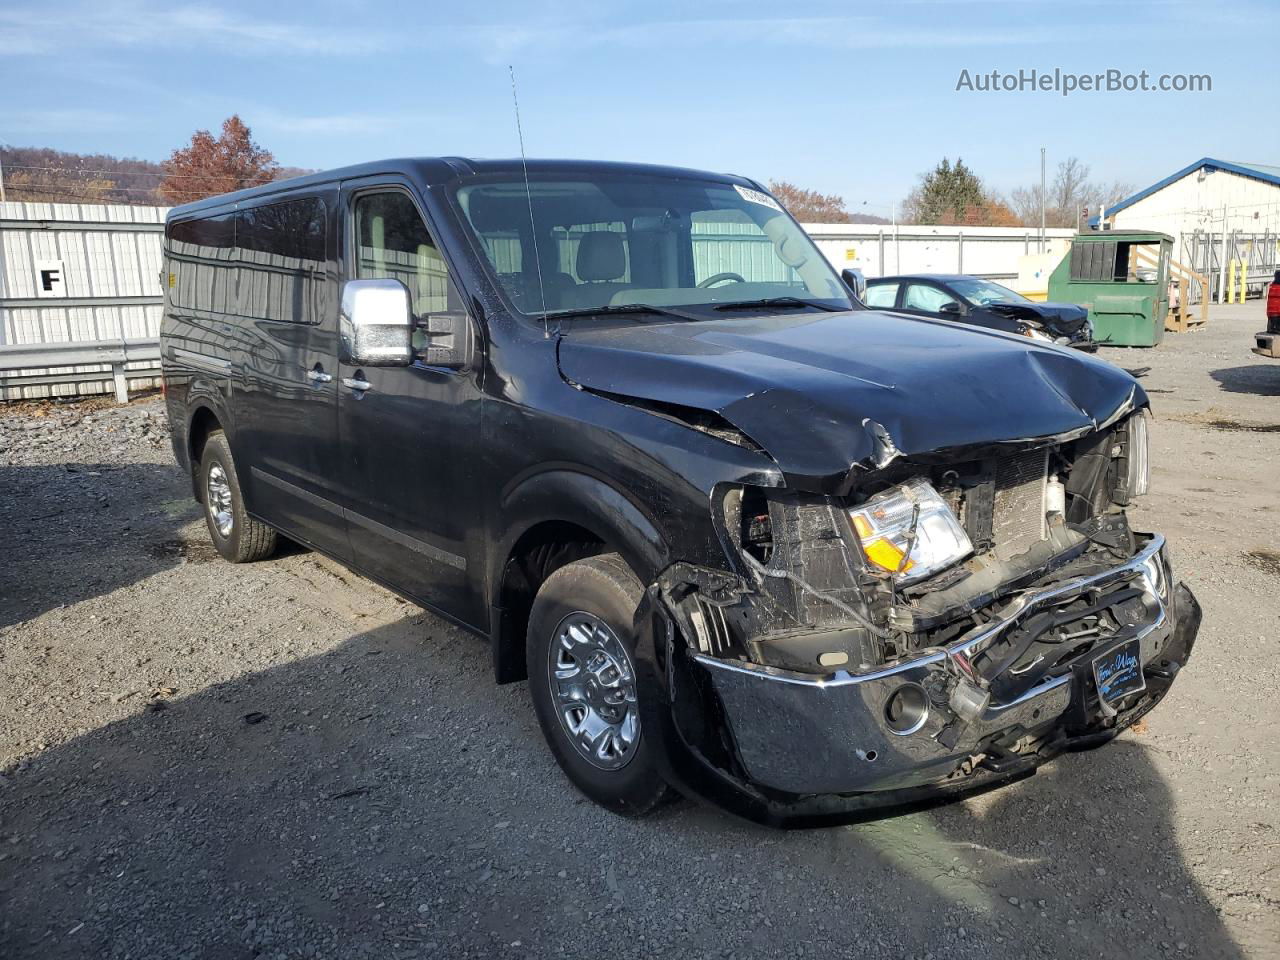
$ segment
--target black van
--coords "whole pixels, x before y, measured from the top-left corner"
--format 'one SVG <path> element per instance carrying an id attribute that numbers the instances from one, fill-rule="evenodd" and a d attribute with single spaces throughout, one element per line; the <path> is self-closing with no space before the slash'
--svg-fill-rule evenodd
<path id="1" fill-rule="evenodd" d="M 1023 337 L 863 309 L 798 225 L 759 183 L 740 177 L 633 164 L 444 158 L 386 161 L 283 181 L 173 209 L 166 224 L 163 365 L 176 457 L 190 475 L 218 552 L 233 563 L 270 557 L 279 534 L 320 551 L 489 641 L 497 682 L 526 680 L 554 757 L 582 792 L 620 813 L 646 813 L 674 786 L 769 823 L 942 799 L 1028 773 L 1060 751 L 1102 744 L 1154 707 L 1190 654 L 1201 615 L 1192 594 L 1173 577 L 1161 535 L 1131 530 L 1124 508 L 1148 488 L 1146 395 L 1136 380 L 1105 362 Z"/>

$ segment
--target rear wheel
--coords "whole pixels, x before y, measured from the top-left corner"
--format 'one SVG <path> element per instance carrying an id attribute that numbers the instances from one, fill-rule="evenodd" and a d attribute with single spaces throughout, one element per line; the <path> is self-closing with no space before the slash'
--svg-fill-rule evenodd
<path id="1" fill-rule="evenodd" d="M 216 431 L 207 438 L 200 461 L 199 480 L 207 525 L 215 548 L 222 557 L 232 563 L 251 562 L 269 557 L 276 550 L 277 536 L 273 529 L 249 517 L 246 511 L 233 459 L 224 433 Z"/>
<path id="2" fill-rule="evenodd" d="M 617 554 L 580 559 L 553 572 L 536 595 L 530 616 L 526 652 L 531 695 L 542 730 L 560 767 L 579 790 L 608 809 L 630 816 L 641 816 L 661 804 L 669 789 L 657 771 L 655 741 L 641 728 L 639 702 L 646 694 L 634 668 L 633 618 L 643 593 L 642 585 Z"/>

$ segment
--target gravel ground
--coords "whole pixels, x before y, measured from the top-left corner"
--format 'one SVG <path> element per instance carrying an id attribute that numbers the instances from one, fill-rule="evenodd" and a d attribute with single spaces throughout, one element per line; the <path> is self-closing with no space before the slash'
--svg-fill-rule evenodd
<path id="1" fill-rule="evenodd" d="M 541 740 L 524 685 L 494 687 L 484 645 L 322 558 L 300 551 L 239 568 L 218 561 L 169 450 L 161 405 L 151 398 L 117 409 L 104 402 L 0 409 L 0 730 L 0 957 L 180 958 L 633 956 L 971 958 L 1099 956 L 1275 958 L 1280 952 L 1280 670 L 1277 666 L 1280 363 L 1251 356 L 1249 335 L 1262 325 L 1260 305 L 1218 309 L 1207 330 L 1172 337 L 1157 351 L 1104 351 L 1107 360 L 1152 369 L 1145 380 L 1156 408 L 1154 491 L 1137 513 L 1138 525 L 1168 533 L 1177 566 L 1205 605 L 1205 623 L 1192 665 L 1148 723 L 1100 751 L 1058 759 L 1029 781 L 944 809 L 861 825 L 785 833 L 755 827 L 686 800 L 640 823 L 616 818 L 581 799 L 558 772 Z"/>

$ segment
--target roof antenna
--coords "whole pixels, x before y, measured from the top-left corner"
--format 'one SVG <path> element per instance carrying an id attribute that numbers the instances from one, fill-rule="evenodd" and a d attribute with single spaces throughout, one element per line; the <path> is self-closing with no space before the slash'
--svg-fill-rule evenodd
<path id="1" fill-rule="evenodd" d="M 544 286 L 540 260 L 540 247 L 538 242 L 530 184 L 519 110 L 516 82 L 513 65 L 509 65 L 514 107 L 527 199 L 534 255 L 543 315 L 544 338 L 549 338 L 548 320 Z"/>

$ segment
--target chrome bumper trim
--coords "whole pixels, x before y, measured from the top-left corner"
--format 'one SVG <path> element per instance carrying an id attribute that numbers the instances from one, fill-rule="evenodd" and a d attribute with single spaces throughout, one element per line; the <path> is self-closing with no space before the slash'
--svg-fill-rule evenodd
<path id="1" fill-rule="evenodd" d="M 946 657 L 958 654 L 970 657 L 978 654 L 1027 613 L 1056 599 L 1073 597 L 1088 588 L 1102 586 L 1140 574 L 1161 603 L 1160 622 L 1164 617 L 1164 609 L 1168 601 L 1168 579 L 1159 558 L 1166 542 L 1162 535 L 1153 534 L 1147 544 L 1129 560 L 1109 570 L 1024 593 L 1013 601 L 1012 609 L 991 625 L 976 628 L 948 646 L 923 655 L 885 666 L 856 672 L 840 669 L 826 675 L 817 675 L 740 661 L 729 661 L 698 653 L 693 655 L 697 662 L 712 669 L 739 672 L 759 679 L 822 688 L 838 687 L 882 680 L 942 662 Z"/>

